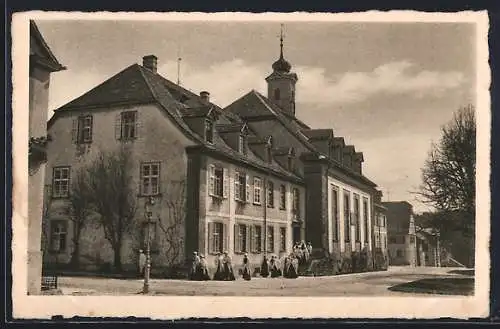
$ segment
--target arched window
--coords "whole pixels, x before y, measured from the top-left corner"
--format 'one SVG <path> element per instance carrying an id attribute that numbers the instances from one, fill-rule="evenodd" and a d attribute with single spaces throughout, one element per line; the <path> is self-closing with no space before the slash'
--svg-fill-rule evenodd
<path id="1" fill-rule="evenodd" d="M 275 89 L 274 92 L 274 99 L 276 100 L 280 100 L 280 89 Z"/>

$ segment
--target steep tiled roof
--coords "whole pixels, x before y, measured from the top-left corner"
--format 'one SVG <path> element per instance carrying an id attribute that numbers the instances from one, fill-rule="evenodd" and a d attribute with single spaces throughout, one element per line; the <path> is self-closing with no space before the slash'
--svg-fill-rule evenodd
<path id="1" fill-rule="evenodd" d="M 285 177 L 302 182 L 302 178 L 293 173 L 287 171 L 275 162 L 268 163 L 257 156 L 250 150 L 244 155 L 232 149 L 217 132 L 214 136 L 213 143 L 207 143 L 202 137 L 195 133 L 183 119 L 183 117 L 191 117 L 196 111 L 209 112 L 210 106 L 219 113 L 215 131 L 221 132 L 233 129 L 241 129 L 244 125 L 243 121 L 234 114 L 224 111 L 216 105 L 211 103 L 208 107 L 202 102 L 199 96 L 171 82 L 159 75 L 137 64 L 134 64 L 123 70 L 81 96 L 56 110 L 55 114 L 49 122 L 49 126 L 56 120 L 59 115 L 67 111 L 85 108 L 85 109 L 94 108 L 117 104 L 132 104 L 157 103 L 180 129 L 200 147 L 212 152 L 263 170 L 268 170 Z"/>
<path id="2" fill-rule="evenodd" d="M 231 112 L 241 117 L 245 120 L 252 120 L 260 118 L 272 118 L 277 120 L 313 154 L 318 154 L 319 150 L 309 141 L 309 137 L 304 133 L 311 129 L 299 120 L 288 115 L 277 105 L 255 90 L 254 89 L 225 108 L 224 112 Z M 336 160 L 329 159 L 330 163 L 339 169 L 346 172 L 352 176 L 359 178 L 366 183 L 372 186 L 376 186 L 376 184 L 364 176 L 358 173 L 352 169 L 344 166 Z M 325 129 L 325 131 L 332 131 L 331 129 Z M 321 128 L 317 131 L 323 131 Z M 312 132 L 313 135 L 317 133 Z M 318 134 L 324 134 L 322 132 Z"/>
<path id="3" fill-rule="evenodd" d="M 137 63 L 128 67 L 79 97 L 57 109 L 56 111 L 77 108 L 83 108 L 109 105 L 114 104 L 143 103 L 154 102 L 155 98 L 151 89 L 143 75 L 141 68 Z M 165 94 L 160 96 L 172 98 L 166 89 L 161 91 Z"/>
<path id="4" fill-rule="evenodd" d="M 57 59 L 44 39 L 36 24 L 33 20 L 30 20 L 30 56 L 35 59 L 41 64 L 49 68 L 53 72 L 64 70 L 66 69 Z"/>

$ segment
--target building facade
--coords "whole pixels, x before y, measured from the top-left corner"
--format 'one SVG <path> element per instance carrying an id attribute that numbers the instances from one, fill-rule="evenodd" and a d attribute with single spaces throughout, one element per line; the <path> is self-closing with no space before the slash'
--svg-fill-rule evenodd
<path id="1" fill-rule="evenodd" d="M 379 268 L 387 268 L 388 264 L 388 246 L 387 223 L 387 215 L 386 217 L 387 208 L 382 205 L 382 192 L 379 190 L 375 197 L 375 203 L 374 208 L 375 208 L 374 231 L 374 247 L 375 251 L 380 253 L 376 261 L 375 266 Z"/>
<path id="2" fill-rule="evenodd" d="M 383 202 L 383 206 L 387 209 L 386 215 L 387 219 L 388 249 L 389 259 L 389 265 L 403 265 L 418 266 L 417 244 L 414 219 L 413 214 L 413 206 L 409 203 L 405 201 L 395 201 L 393 202 Z"/>
<path id="3" fill-rule="evenodd" d="M 156 55 L 144 56 L 142 65 L 132 65 L 78 98 L 56 110 L 48 125 L 53 141 L 49 147 L 49 165 L 51 172 L 46 177 L 46 185 L 52 187 L 50 214 L 47 218 L 47 252 L 44 258 L 46 266 L 70 264 L 73 248 L 71 241 L 76 234 L 66 210 L 71 197 L 72 179 L 80 168 L 85 168 L 104 150 L 124 150 L 132 159 L 133 188 L 137 191 L 137 208 L 142 209 L 146 200 L 154 196 L 153 223 L 146 224 L 141 211 L 137 215 L 137 228 L 131 231 L 124 240 L 121 256 L 124 267 L 134 268 L 137 263 L 137 251 L 145 245 L 145 229 L 150 229 L 153 247 L 152 270 L 187 262 L 194 250 L 204 254 L 210 267 L 215 267 L 215 257 L 219 252 L 228 251 L 238 269 L 244 253 L 248 253 L 252 268 L 258 269 L 265 254 L 283 255 L 291 252 L 294 241 L 310 241 L 315 251 L 348 258 L 353 252 L 372 254 L 375 184 L 362 174 L 363 155 L 341 137 L 334 136 L 332 129 L 312 129 L 295 117 L 295 84 L 298 78 L 284 58 L 282 43 L 280 57 L 272 66 L 273 72 L 265 79 L 268 83 L 268 98 L 253 90 L 223 109 L 210 102 L 210 92 L 193 93 L 159 75 Z M 113 254 L 102 229 L 95 225 L 86 225 L 80 236 L 80 262 L 87 267 L 101 268 L 110 264 Z"/>
<path id="4" fill-rule="evenodd" d="M 30 46 L 29 69 L 29 162 L 28 195 L 29 200 L 28 209 L 28 281 L 27 290 L 28 294 L 39 294 L 41 289 L 42 263 L 41 241 L 42 231 L 42 220 L 44 209 L 44 188 L 46 153 L 46 146 L 50 139 L 47 134 L 46 126 L 48 111 L 48 103 L 50 80 L 50 74 L 65 69 L 54 56 L 34 22 L 30 20 Z"/>

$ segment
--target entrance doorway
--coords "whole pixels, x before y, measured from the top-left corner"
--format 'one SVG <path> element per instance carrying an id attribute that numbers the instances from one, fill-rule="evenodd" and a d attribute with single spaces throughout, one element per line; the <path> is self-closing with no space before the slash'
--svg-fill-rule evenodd
<path id="1" fill-rule="evenodd" d="M 297 225 L 298 226 L 293 226 L 293 235 L 292 233 L 293 240 L 293 244 L 297 243 L 295 242 L 300 242 L 302 240 L 301 237 L 301 227 Z"/>

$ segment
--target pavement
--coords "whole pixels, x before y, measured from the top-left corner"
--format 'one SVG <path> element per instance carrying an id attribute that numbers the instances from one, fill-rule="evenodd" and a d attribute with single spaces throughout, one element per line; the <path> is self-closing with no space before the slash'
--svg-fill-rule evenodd
<path id="1" fill-rule="evenodd" d="M 408 267 L 390 267 L 388 271 L 370 272 L 318 277 L 300 277 L 296 279 L 274 278 L 254 278 L 250 281 L 246 281 L 239 278 L 235 281 L 224 282 L 216 281 L 196 281 L 156 279 L 150 280 L 150 294 L 154 295 L 201 296 L 335 296 L 414 296 L 415 294 L 403 292 L 398 292 L 387 290 L 392 286 L 399 284 L 427 278 L 463 277 L 464 275 L 449 272 L 460 268 Z M 77 277 L 58 277 L 59 288 L 64 295 L 126 295 L 141 294 L 143 283 L 143 279 L 120 279 Z"/>

